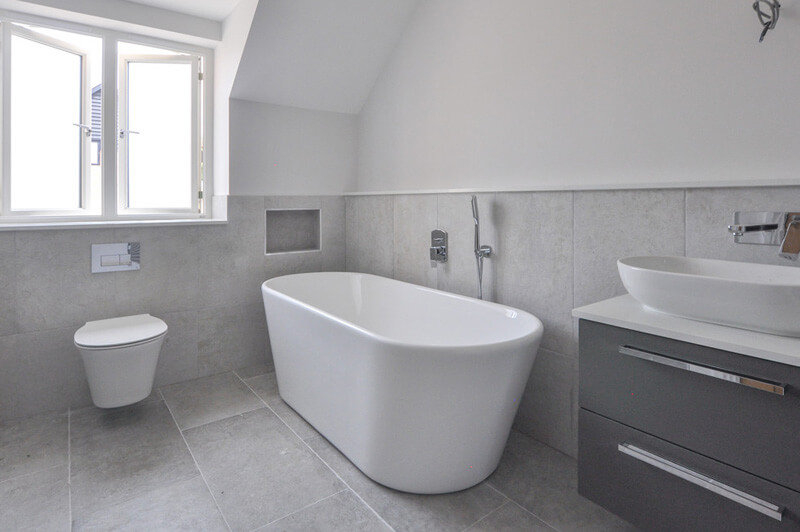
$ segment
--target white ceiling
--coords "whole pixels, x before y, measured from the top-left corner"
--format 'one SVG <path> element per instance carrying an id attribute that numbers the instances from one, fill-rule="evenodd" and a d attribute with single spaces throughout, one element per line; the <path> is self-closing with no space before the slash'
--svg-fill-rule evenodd
<path id="1" fill-rule="evenodd" d="M 319 110 L 356 114 L 360 111 L 382 69 L 399 40 L 404 28 L 419 0 L 260 0 L 238 70 L 231 97 L 252 101 Z"/>
<path id="2" fill-rule="evenodd" d="M 151 6 L 200 17 L 216 21 L 222 21 L 231 13 L 239 2 L 239 0 L 126 0 L 129 2 Z"/>

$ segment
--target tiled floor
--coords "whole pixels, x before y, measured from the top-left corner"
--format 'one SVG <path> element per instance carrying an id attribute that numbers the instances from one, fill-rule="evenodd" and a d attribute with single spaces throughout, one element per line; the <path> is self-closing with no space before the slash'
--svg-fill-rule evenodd
<path id="1" fill-rule="evenodd" d="M 237 373 L 226 373 L 161 388 L 140 404 L 108 411 L 92 408 L 32 418 L 12 425 L 0 426 L 0 530 L 64 531 L 69 530 L 303 531 L 609 531 L 632 530 L 629 525 L 576 494 L 576 461 L 513 431 L 499 468 L 487 481 L 459 493 L 433 496 L 413 495 L 392 490 L 372 482 L 279 398 L 274 374 L 251 368 Z"/>

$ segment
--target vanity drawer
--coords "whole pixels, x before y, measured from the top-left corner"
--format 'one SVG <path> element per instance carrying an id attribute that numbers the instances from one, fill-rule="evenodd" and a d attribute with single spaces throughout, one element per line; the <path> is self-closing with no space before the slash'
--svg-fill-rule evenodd
<path id="1" fill-rule="evenodd" d="M 580 431 L 579 442 L 579 493 L 644 530 L 655 531 L 794 531 L 800 530 L 800 494 L 794 491 L 720 463 L 582 409 L 579 414 Z"/>
<path id="2" fill-rule="evenodd" d="M 712 458 L 800 491 L 800 368 L 583 320 L 580 324 L 580 375 L 579 401 L 581 407 Z M 784 384 L 783 396 L 778 389 L 768 390 L 769 383 Z M 737 376 L 746 378 L 740 383 L 722 379 Z"/>

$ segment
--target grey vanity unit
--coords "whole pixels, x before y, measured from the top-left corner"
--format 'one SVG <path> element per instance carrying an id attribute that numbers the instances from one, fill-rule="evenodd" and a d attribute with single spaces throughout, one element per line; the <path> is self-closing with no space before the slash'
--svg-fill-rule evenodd
<path id="1" fill-rule="evenodd" d="M 628 295 L 576 309 L 573 314 L 580 318 L 579 449 L 579 493 L 646 531 L 747 531 L 800 530 L 800 339 L 769 335 L 687 320 L 644 309 Z"/>

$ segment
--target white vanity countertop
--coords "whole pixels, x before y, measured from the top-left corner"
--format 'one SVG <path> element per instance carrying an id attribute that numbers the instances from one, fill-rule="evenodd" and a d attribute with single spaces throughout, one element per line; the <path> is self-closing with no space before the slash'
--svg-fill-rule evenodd
<path id="1" fill-rule="evenodd" d="M 628 294 L 574 309 L 573 316 L 579 318 L 628 329 L 768 360 L 800 367 L 800 338 L 772 335 L 681 318 L 658 312 L 645 307 Z"/>

